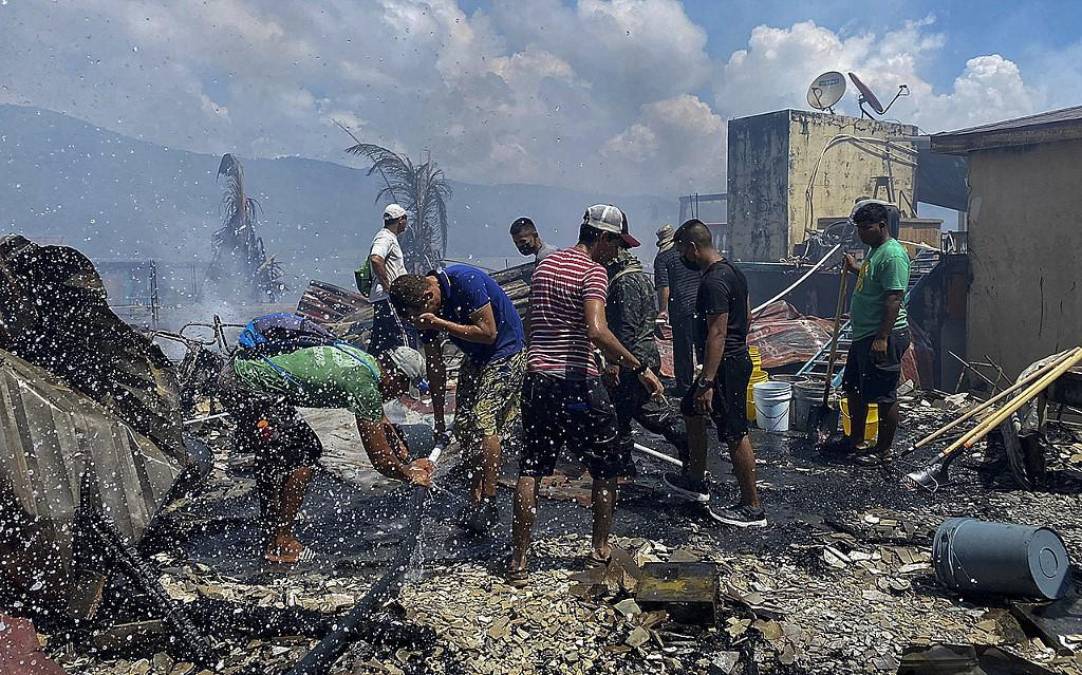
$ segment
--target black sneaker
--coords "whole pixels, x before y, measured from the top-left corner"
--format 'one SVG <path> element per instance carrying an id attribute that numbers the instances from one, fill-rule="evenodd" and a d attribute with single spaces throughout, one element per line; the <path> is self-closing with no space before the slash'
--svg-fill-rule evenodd
<path id="1" fill-rule="evenodd" d="M 674 472 L 667 472 L 662 475 L 662 480 L 665 485 L 672 493 L 681 498 L 690 501 L 704 504 L 710 502 L 710 497 L 707 485 L 704 481 L 692 481 L 680 473 Z"/>
<path id="2" fill-rule="evenodd" d="M 762 527 L 767 525 L 767 518 L 763 509 L 738 504 L 727 508 L 719 509 L 708 509 L 710 517 L 719 522 L 727 525 L 744 528 L 753 527 Z"/>
<path id="3" fill-rule="evenodd" d="M 459 527 L 473 534 L 479 535 L 488 533 L 499 521 L 499 509 L 494 499 L 485 499 L 478 503 L 470 502 L 464 507 L 458 523 Z"/>
<path id="4" fill-rule="evenodd" d="M 861 454 L 853 458 L 854 463 L 860 466 L 874 468 L 891 468 L 893 465 L 893 452 L 879 453 L 873 447 L 872 451 L 865 454 Z"/>
<path id="5" fill-rule="evenodd" d="M 820 445 L 819 449 L 822 454 L 831 455 L 852 455 L 858 449 L 848 436 L 836 434 Z"/>

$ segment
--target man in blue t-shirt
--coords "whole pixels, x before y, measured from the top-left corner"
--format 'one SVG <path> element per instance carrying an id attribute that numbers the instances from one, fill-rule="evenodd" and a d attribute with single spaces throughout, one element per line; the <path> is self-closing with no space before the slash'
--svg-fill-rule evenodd
<path id="1" fill-rule="evenodd" d="M 509 297 L 495 281 L 481 270 L 468 265 L 457 264 L 423 275 L 403 275 L 391 284 L 390 299 L 397 312 L 420 330 L 425 349 L 437 434 L 446 434 L 445 409 L 446 380 L 441 335 L 446 334 L 465 356 L 459 375 L 453 433 L 461 442 L 466 460 L 472 463 L 471 499 L 462 516 L 461 525 L 468 530 L 481 534 L 498 521 L 495 497 L 501 461 L 501 436 L 517 418 L 526 362 L 523 324 Z"/>

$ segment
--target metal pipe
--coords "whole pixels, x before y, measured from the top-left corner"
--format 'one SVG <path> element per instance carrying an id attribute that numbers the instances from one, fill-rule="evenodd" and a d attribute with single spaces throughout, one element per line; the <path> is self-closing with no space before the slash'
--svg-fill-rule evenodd
<path id="1" fill-rule="evenodd" d="M 634 443 L 633 447 L 636 450 L 651 457 L 667 462 L 683 469 L 684 465 L 682 461 L 671 456 L 642 445 L 638 443 Z"/>
<path id="2" fill-rule="evenodd" d="M 1062 354 L 1041 368 L 1009 387 L 999 394 L 978 405 L 955 420 L 917 442 L 913 447 L 916 449 L 924 446 L 988 408 L 992 406 L 1028 385 L 1034 382 L 1057 365 L 1070 357 L 1074 350 Z"/>
<path id="3" fill-rule="evenodd" d="M 829 251 L 811 268 L 799 279 L 781 292 L 766 302 L 758 306 L 751 311 L 751 318 L 752 318 L 771 304 L 783 298 L 790 292 L 799 286 L 821 267 L 841 248 L 841 244 L 837 244 Z"/>
<path id="4" fill-rule="evenodd" d="M 216 414 L 194 418 L 182 422 L 184 426 L 195 424 L 211 420 L 223 418 L 229 416 L 229 411 Z"/>
<path id="5" fill-rule="evenodd" d="M 957 360 L 966 368 L 982 379 L 992 387 L 992 392 L 993 394 L 997 393 L 998 387 L 998 383 L 994 382 L 989 378 L 978 370 L 974 365 L 966 361 L 952 351 L 948 350 L 948 354 Z"/>

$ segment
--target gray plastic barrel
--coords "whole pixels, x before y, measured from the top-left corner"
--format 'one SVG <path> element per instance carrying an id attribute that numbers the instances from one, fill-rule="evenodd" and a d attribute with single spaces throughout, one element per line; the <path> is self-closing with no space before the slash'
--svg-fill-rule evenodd
<path id="1" fill-rule="evenodd" d="M 822 402 L 825 384 L 824 380 L 808 380 L 793 383 L 793 393 L 790 428 L 799 431 L 807 431 L 807 422 L 811 410 Z"/>
<path id="2" fill-rule="evenodd" d="M 1058 599 L 1066 591 L 1069 560 L 1067 549 L 1058 534 L 1049 528 L 1038 528 L 1014 524 L 986 522 L 968 518 L 952 518 L 944 521 L 935 532 L 932 555 L 936 575 L 940 582 L 951 589 L 970 594 L 992 594 L 1033 598 Z"/>

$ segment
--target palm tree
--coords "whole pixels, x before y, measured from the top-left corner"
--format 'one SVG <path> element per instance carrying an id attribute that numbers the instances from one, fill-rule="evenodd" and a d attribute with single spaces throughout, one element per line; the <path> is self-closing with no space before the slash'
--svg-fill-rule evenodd
<path id="1" fill-rule="evenodd" d="M 395 153 L 379 145 L 361 143 L 349 130 L 342 126 L 358 143 L 346 149 L 348 153 L 365 157 L 372 162 L 367 175 L 379 172 L 384 181 L 384 186 L 377 195 L 376 203 L 387 197 L 403 206 L 410 213 L 410 227 L 402 236 L 407 268 L 420 273 L 431 268 L 446 255 L 448 236 L 447 200 L 451 197 L 452 191 L 442 170 L 427 154 L 425 163 L 415 165 L 408 156 Z"/>
<path id="2" fill-rule="evenodd" d="M 215 254 L 207 276 L 213 280 L 219 280 L 238 271 L 250 286 L 252 298 L 272 302 L 278 300 L 286 289 L 280 264 L 272 257 L 266 255 L 263 242 L 256 232 L 258 222 L 257 213 L 261 208 L 255 199 L 247 195 L 244 182 L 243 167 L 239 160 L 230 153 L 223 155 L 217 174 L 218 178 L 225 175 L 226 182 L 221 201 L 223 225 L 214 235 Z M 226 259 L 232 263 L 227 270 Z"/>

